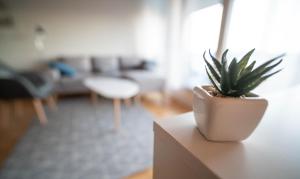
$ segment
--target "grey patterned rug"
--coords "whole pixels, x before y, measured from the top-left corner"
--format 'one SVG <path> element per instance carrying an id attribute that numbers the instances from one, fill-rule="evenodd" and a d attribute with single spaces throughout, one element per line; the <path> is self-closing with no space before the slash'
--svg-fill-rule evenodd
<path id="1" fill-rule="evenodd" d="M 130 107 L 122 106 L 122 120 L 121 127 L 117 133 L 113 127 L 113 110 L 112 101 L 101 99 L 97 105 L 92 105 L 87 98 L 74 98 L 59 101 L 59 109 L 55 112 L 47 111 L 49 123 L 46 127 L 41 127 L 35 119 L 32 126 L 23 138 L 19 142 L 12 154 L 0 171 L 0 179 L 89 179 L 110 179 L 121 178 L 144 169 L 152 165 L 153 148 L 153 131 L 152 127 L 153 117 L 144 108 L 137 104 Z"/>

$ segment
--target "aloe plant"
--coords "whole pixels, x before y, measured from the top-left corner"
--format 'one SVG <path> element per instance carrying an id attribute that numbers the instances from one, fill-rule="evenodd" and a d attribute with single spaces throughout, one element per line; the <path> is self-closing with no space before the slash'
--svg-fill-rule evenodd
<path id="1" fill-rule="evenodd" d="M 203 57 L 205 61 L 206 65 L 206 71 L 209 78 L 212 84 L 218 93 L 224 96 L 236 97 L 247 96 L 254 89 L 258 86 L 264 81 L 282 70 L 280 69 L 276 71 L 272 72 L 271 71 L 282 62 L 282 58 L 285 54 L 280 55 L 267 61 L 258 67 L 254 68 L 256 61 L 254 61 L 248 64 L 249 60 L 255 49 L 251 50 L 242 57 L 239 61 L 234 57 L 228 65 L 227 57 L 228 49 L 223 52 L 220 62 L 216 57 L 214 57 L 211 53 L 209 49 L 209 54 L 213 63 L 208 62 L 206 58 L 206 52 L 204 52 Z"/>

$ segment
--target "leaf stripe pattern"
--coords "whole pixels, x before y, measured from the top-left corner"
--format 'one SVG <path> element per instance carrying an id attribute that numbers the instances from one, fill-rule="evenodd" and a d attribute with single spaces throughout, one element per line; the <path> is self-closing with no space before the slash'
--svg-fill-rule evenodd
<path id="1" fill-rule="evenodd" d="M 213 63 L 210 63 L 206 58 L 206 52 L 204 52 L 203 57 L 206 65 L 205 69 L 210 81 L 216 90 L 221 94 L 225 96 L 236 97 L 245 96 L 258 86 L 263 82 L 272 76 L 280 72 L 282 69 L 272 72 L 272 70 L 279 65 L 280 65 L 285 54 L 282 54 L 271 59 L 267 61 L 258 67 L 254 68 L 256 61 L 251 62 L 248 66 L 251 55 L 254 53 L 255 49 L 253 49 L 246 53 L 239 61 L 234 57 L 229 64 L 227 61 L 227 54 L 229 50 L 228 49 L 224 51 L 220 61 L 213 55 L 209 49 L 209 55 Z M 229 65 L 227 68 L 227 63 Z"/>

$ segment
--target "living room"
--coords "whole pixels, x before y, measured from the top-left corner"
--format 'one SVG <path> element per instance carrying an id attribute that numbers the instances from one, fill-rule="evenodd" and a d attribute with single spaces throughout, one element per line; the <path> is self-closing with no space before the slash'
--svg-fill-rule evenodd
<path id="1" fill-rule="evenodd" d="M 241 154 L 232 155 L 233 151 L 239 151 L 248 144 L 256 143 L 264 133 L 263 129 L 269 130 L 268 124 L 274 127 L 276 123 L 270 123 L 264 118 L 278 118 L 284 115 L 273 112 L 280 109 L 286 112 L 286 116 L 297 116 L 296 109 L 300 82 L 298 68 L 300 64 L 298 46 L 300 25 L 297 20 L 300 16 L 297 8 L 300 4 L 297 0 L 284 1 L 280 0 L 249 1 L 245 0 L 62 0 L 42 1 L 38 0 L 0 0 L 0 150 L 0 178 L 131 178 L 198 178 L 203 174 L 204 178 L 244 178 L 249 171 L 248 178 L 267 178 L 264 172 L 255 173 L 251 164 L 258 163 L 259 159 L 238 165 L 233 162 L 232 166 L 250 166 L 242 169 L 234 175 L 229 175 L 230 167 L 216 168 L 226 161 L 221 153 L 225 151 L 234 159 L 238 160 Z M 234 58 L 243 59 L 245 54 L 250 53 L 250 62 L 257 60 L 256 68 L 273 57 L 283 59 L 269 68 L 273 70 L 265 74 L 273 77 L 259 76 L 268 79 L 252 91 L 267 99 L 269 105 L 261 122 L 249 138 L 237 144 L 215 143 L 199 148 L 210 149 L 218 147 L 210 152 L 220 151 L 220 158 L 209 153 L 203 157 L 197 157 L 197 142 L 186 143 L 190 138 L 183 140 L 188 129 L 179 130 L 175 118 L 183 127 L 191 125 L 180 121 L 189 121 L 189 114 L 203 112 L 206 107 L 200 109 L 196 100 L 194 87 L 214 83 L 217 79 L 211 77 L 218 66 L 211 69 L 204 59 L 214 58 L 221 59 L 226 56 L 228 48 L 228 71 Z M 292 150 L 286 157 L 291 170 L 276 164 L 277 158 L 271 158 L 275 166 L 284 170 L 286 175 L 278 175 L 277 178 L 299 178 L 299 172 L 295 172 L 299 163 L 288 159 L 300 145 L 295 140 L 295 144 L 287 144 Z M 291 123 L 287 123 L 282 130 L 282 140 L 297 138 L 299 128 L 293 128 Z M 291 98 L 292 93 L 296 95 L 289 102 L 292 106 L 287 110 L 283 109 L 286 104 L 278 104 L 279 97 Z M 216 84 L 215 89 L 222 97 L 227 95 Z M 209 169 L 208 175 L 199 165 L 199 161 Z M 196 131 L 198 137 L 202 135 L 209 139 L 205 132 Z M 176 143 L 166 142 L 170 135 Z M 282 154 L 289 151 L 281 151 L 279 147 L 276 151 Z M 177 143 L 187 149 L 176 148 Z M 239 114 L 237 106 L 232 113 Z M 270 129 L 269 133 L 280 129 Z M 238 147 L 232 151 L 226 151 L 234 147 Z M 268 142 L 274 139 L 265 137 Z M 196 122 L 200 131 L 200 122 Z M 227 116 L 229 108 L 223 116 Z M 225 150 L 218 151 L 219 147 Z"/>

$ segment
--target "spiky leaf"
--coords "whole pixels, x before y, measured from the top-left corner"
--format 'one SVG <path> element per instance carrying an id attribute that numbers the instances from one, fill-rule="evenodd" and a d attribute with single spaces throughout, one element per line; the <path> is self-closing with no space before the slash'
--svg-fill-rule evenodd
<path id="1" fill-rule="evenodd" d="M 228 73 L 226 69 L 226 62 L 224 63 L 222 63 L 221 79 L 221 83 L 220 84 L 222 92 L 222 94 L 227 94 L 230 89 L 231 85 L 230 84 L 230 78 Z"/>
<path id="2" fill-rule="evenodd" d="M 253 49 L 243 56 L 239 62 L 234 58 L 227 68 L 227 56 L 228 50 L 223 52 L 221 62 L 220 62 L 209 52 L 211 58 L 213 62 L 213 66 L 205 57 L 205 52 L 203 56 L 206 64 L 206 72 L 211 82 L 218 92 L 226 96 L 236 97 L 245 96 L 248 94 L 265 80 L 279 72 L 280 70 L 274 72 L 270 72 L 283 61 L 279 59 L 285 55 L 283 54 L 278 56 L 266 62 L 254 69 L 255 63 L 257 62 L 253 61 L 250 65 L 247 66 L 250 58 L 254 51 Z"/>
<path id="3" fill-rule="evenodd" d="M 238 74 L 239 70 L 238 65 L 236 58 L 234 58 L 231 62 L 228 69 L 229 77 L 231 80 L 230 79 L 231 83 L 232 88 L 233 87 L 237 84 Z"/>
<path id="4" fill-rule="evenodd" d="M 245 68 L 247 65 L 250 58 L 252 54 L 255 50 L 256 49 L 253 49 L 250 51 L 242 57 L 242 58 L 239 62 L 238 64 L 239 68 L 239 73 L 240 73 L 245 70 Z"/>
<path id="5" fill-rule="evenodd" d="M 222 61 L 221 59 L 222 64 L 222 68 L 224 66 L 226 69 L 227 61 L 227 56 L 226 58 L 228 51 L 228 49 L 226 49 L 222 55 Z"/>
<path id="6" fill-rule="evenodd" d="M 222 66 L 220 62 L 218 62 L 220 61 L 216 59 L 211 53 L 210 48 L 209 50 L 209 54 L 215 66 L 219 73 L 220 74 L 221 74 L 221 70 Z"/>
<path id="7" fill-rule="evenodd" d="M 206 60 L 205 56 L 205 52 L 204 51 L 203 57 L 207 67 L 208 67 L 211 73 L 218 82 L 220 83 L 220 76 L 215 70 L 211 64 Z"/>
<path id="8" fill-rule="evenodd" d="M 213 78 L 209 73 L 206 67 L 205 69 L 210 81 L 211 81 L 216 90 L 221 93 L 222 92 L 220 88 L 217 84 L 217 82 L 215 82 Z"/>
<path id="9" fill-rule="evenodd" d="M 270 64 L 278 59 L 282 58 L 285 54 L 282 54 L 278 56 L 270 60 L 269 60 L 261 65 L 252 71 L 255 73 L 262 71 L 264 68 Z"/>
<path id="10" fill-rule="evenodd" d="M 259 78 L 255 81 L 250 84 L 245 88 L 238 93 L 237 95 L 240 96 L 244 94 L 246 94 L 253 90 L 254 89 L 267 79 L 272 76 L 281 71 L 281 70 L 282 69 L 278 70 L 268 75 L 262 76 L 264 77 Z"/>
<path id="11" fill-rule="evenodd" d="M 253 61 L 250 65 L 240 72 L 239 77 L 240 78 L 245 75 L 248 75 L 252 70 L 253 69 L 256 62 L 257 61 Z"/>
<path id="12" fill-rule="evenodd" d="M 243 84 L 245 83 L 248 84 L 246 83 L 251 83 L 257 79 L 261 77 L 265 74 L 272 70 L 272 69 L 278 65 L 283 61 L 281 59 L 280 61 L 274 64 L 275 65 L 261 67 L 261 66 L 256 69 L 251 72 L 246 76 L 245 76 L 238 81 Z M 257 70 L 258 68 L 260 69 L 258 70 Z"/>

